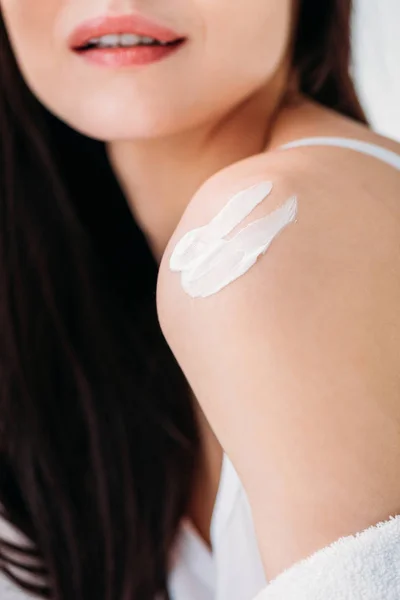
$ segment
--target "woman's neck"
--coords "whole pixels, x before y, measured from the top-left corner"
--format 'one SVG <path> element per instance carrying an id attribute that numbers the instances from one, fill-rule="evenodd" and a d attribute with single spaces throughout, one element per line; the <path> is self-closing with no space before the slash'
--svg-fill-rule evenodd
<path id="1" fill-rule="evenodd" d="M 156 259 L 160 261 L 166 246 L 182 215 L 194 193 L 211 176 L 225 167 L 263 151 L 268 144 L 273 120 L 282 101 L 282 82 L 277 82 L 271 91 L 271 85 L 258 91 L 228 113 L 213 121 L 205 123 L 195 129 L 184 131 L 173 136 L 114 142 L 108 144 L 108 151 L 110 162 L 121 185 L 136 221 L 145 234 Z"/>

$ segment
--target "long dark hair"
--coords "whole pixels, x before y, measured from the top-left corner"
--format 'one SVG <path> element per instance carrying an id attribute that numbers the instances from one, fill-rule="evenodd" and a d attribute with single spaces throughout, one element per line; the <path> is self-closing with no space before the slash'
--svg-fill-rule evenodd
<path id="1" fill-rule="evenodd" d="M 30 545 L 12 543 L 4 538 L 0 544 L 0 565 L 3 571 L 26 590 L 56 600 L 153 600 L 157 594 L 166 599 L 170 552 L 189 501 L 200 443 L 189 387 L 158 327 L 155 298 L 157 266 L 143 234 L 134 221 L 107 160 L 104 145 L 81 136 L 51 115 L 31 94 L 19 73 L 0 17 L 0 504 L 3 517 L 24 535 Z M 349 75 L 351 0 L 301 0 L 293 61 L 299 73 L 301 91 L 319 102 L 361 122 L 366 122 Z"/>

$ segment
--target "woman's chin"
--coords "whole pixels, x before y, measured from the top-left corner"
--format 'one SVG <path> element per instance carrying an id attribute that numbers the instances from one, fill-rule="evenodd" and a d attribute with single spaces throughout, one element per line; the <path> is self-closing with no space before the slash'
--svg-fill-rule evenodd
<path id="1" fill-rule="evenodd" d="M 64 120 L 75 130 L 84 135 L 99 141 L 105 142 L 129 140 L 150 139 L 165 137 L 177 134 L 192 126 L 189 119 L 185 120 L 177 116 L 174 118 L 159 113 L 145 114 L 137 114 L 133 109 L 127 114 L 123 112 L 112 114 L 99 111 L 98 116 L 93 112 L 84 118 Z"/>

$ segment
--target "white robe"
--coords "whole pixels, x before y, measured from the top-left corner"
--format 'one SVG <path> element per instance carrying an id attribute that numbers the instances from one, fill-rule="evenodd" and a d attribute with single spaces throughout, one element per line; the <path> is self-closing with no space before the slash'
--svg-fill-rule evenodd
<path id="1" fill-rule="evenodd" d="M 211 528 L 213 552 L 209 552 L 196 533 L 185 523 L 177 550 L 176 563 L 170 578 L 170 591 L 172 600 L 400 600 L 400 515 L 392 515 L 386 520 L 353 535 L 340 538 L 331 544 L 290 567 L 273 580 L 268 582 L 264 573 L 256 540 L 249 503 L 240 481 L 229 459 L 225 456 Z"/>

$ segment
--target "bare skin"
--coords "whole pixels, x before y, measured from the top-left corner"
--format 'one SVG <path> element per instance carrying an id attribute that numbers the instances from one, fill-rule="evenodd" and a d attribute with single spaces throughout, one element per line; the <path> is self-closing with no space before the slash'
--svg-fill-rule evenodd
<path id="1" fill-rule="evenodd" d="M 276 153 L 276 147 L 290 140 L 319 135 L 350 137 L 375 143 L 399 153 L 400 145 L 375 134 L 366 128 L 309 102 L 281 112 L 272 130 L 270 142 L 265 151 L 228 167 L 209 179 L 190 202 L 163 255 L 158 284 L 158 309 L 163 331 L 215 433 L 237 469 L 250 499 L 267 577 L 273 579 L 292 564 L 344 535 L 350 535 L 400 511 L 398 473 L 400 468 L 399 349 L 400 339 L 400 261 L 397 242 L 400 238 L 400 173 L 379 161 L 344 149 L 312 148 Z M 186 231 L 208 221 L 225 203 L 232 189 L 264 178 L 276 182 L 277 194 L 248 217 L 248 221 L 264 216 L 295 191 L 300 197 L 301 223 L 281 237 L 250 272 L 213 297 L 193 300 L 182 291 L 177 275 L 169 271 L 167 263 L 173 247 Z M 192 514 L 200 531 L 208 530 L 210 512 Z M 208 461 L 209 489 L 215 492 L 217 462 Z M 199 377 L 198 362 L 209 377 Z"/>
<path id="2" fill-rule="evenodd" d="M 209 543 L 209 526 L 219 478 L 222 444 L 236 467 L 250 496 L 267 573 L 270 579 L 298 558 L 335 538 L 387 515 L 399 499 L 396 426 L 398 421 L 399 325 L 398 318 L 400 269 L 397 260 L 400 235 L 399 174 L 376 161 L 347 151 L 327 148 L 298 150 L 280 154 L 273 151 L 281 144 L 296 138 L 323 135 L 353 137 L 374 142 L 400 152 L 398 145 L 303 98 L 289 107 L 282 103 L 294 86 L 288 54 L 294 13 L 292 0 L 237 0 L 233 14 L 230 0 L 174 0 L 149 7 L 150 16 L 189 38 L 188 46 L 169 61 L 141 70 L 98 70 L 77 58 L 67 44 L 68 34 L 83 21 L 111 12 L 121 14 L 133 10 L 129 0 L 0 0 L 0 6 L 20 69 L 30 89 L 46 107 L 76 130 L 107 143 L 111 164 L 125 192 L 132 211 L 160 265 L 158 305 L 161 324 L 166 337 L 216 435 L 198 412 L 203 435 L 204 458 L 189 514 L 203 538 Z M 167 270 L 167 257 L 181 234 L 214 214 L 234 187 L 267 175 L 279 184 L 274 203 L 283 199 L 288 191 L 302 193 L 303 226 L 291 231 L 248 276 L 208 303 L 196 304 L 195 311 L 183 294 L 177 277 Z M 238 345 L 247 357 L 243 368 L 238 356 L 229 355 L 231 369 L 217 380 L 213 376 L 213 365 Z M 332 424 L 328 458 L 322 453 L 318 422 Z M 296 371 L 303 392 L 299 397 L 287 388 L 288 370 Z M 314 509 L 333 515 L 328 527 L 321 519 L 316 528 L 306 507 Z M 347 439 L 339 424 L 348 420 L 359 450 L 342 442 Z M 352 349 L 360 370 L 348 372 L 352 361 L 340 362 L 346 348 Z M 252 384 L 252 404 L 237 395 L 246 382 Z M 195 370 L 200 361 L 209 364 L 209 376 L 199 381 Z M 356 380 L 368 388 L 369 396 L 351 388 L 350 383 Z M 316 347 L 308 332 L 327 334 Z M 208 352 L 210 330 L 217 336 L 213 354 Z M 311 459 L 321 456 L 332 470 L 324 470 Z M 342 420 L 328 411 L 331 406 L 343 407 Z M 304 410 L 300 430 L 290 417 Z M 371 425 L 385 416 L 378 436 Z M 346 457 L 355 456 L 360 460 L 346 469 Z M 384 364 L 373 355 L 376 347 L 387 359 Z M 362 289 L 368 290 L 371 303 L 363 302 Z M 361 498 L 373 497 L 370 512 Z M 188 334 L 199 341 L 195 349 L 189 344 Z M 378 294 L 372 294 L 375 280 L 382 284 Z M 342 313 L 336 312 L 342 298 L 347 299 Z M 320 380 L 310 367 L 318 361 Z M 329 307 L 329 319 L 321 319 L 324 307 Z M 245 307 L 253 302 L 252 322 Z M 315 399 L 327 396 L 329 401 L 321 406 Z M 282 412 L 278 413 L 272 399 L 278 398 Z M 283 493 L 283 484 L 292 486 L 289 494 Z M 356 425 L 360 414 L 364 416 L 363 427 Z M 333 507 L 328 498 L 342 497 Z M 291 445 L 294 438 L 299 442 L 296 453 Z M 290 323 L 284 339 L 279 333 Z M 311 496 L 300 496 L 307 486 Z M 333 378 L 335 385 L 323 386 Z M 387 266 L 379 276 L 381 263 Z"/>
<path id="3" fill-rule="evenodd" d="M 373 133 L 368 129 L 308 101 L 301 101 L 290 108 L 285 108 L 278 116 L 266 148 L 258 154 L 236 163 L 216 174 L 211 179 L 211 189 L 215 186 L 223 191 L 225 182 L 236 177 L 244 179 L 264 169 L 269 169 L 270 151 L 285 142 L 303 137 L 323 135 L 350 137 L 379 144 L 394 151 L 399 151 L 399 145 Z M 218 490 L 223 449 L 200 408 L 199 416 L 204 446 L 202 466 L 194 492 L 189 516 L 198 532 L 210 547 L 210 525 L 216 494 Z M 356 180 L 355 188 L 365 180 L 365 158 L 353 153 L 343 153 L 327 148 L 308 151 L 309 159 L 305 165 L 306 177 L 312 176 L 313 163 L 312 158 L 322 152 L 327 164 L 331 163 L 331 176 L 344 167 L 343 158 L 347 169 L 351 165 L 351 171 Z M 375 169 L 371 175 L 371 183 L 379 194 L 382 205 L 386 205 L 386 210 L 393 211 L 400 216 L 400 209 L 397 199 L 398 174 L 377 163 L 373 165 Z M 201 208 L 193 199 L 174 234 L 174 240 L 183 226 L 186 231 L 188 219 L 200 217 Z M 282 160 L 288 160 L 290 169 L 292 158 L 287 156 Z M 156 257 L 161 260 L 165 247 L 161 254 L 156 252 Z M 202 188 L 206 191 L 208 184 L 207 180 Z M 151 232 L 151 224 L 146 229 Z M 163 270 L 160 279 L 166 274 Z M 296 155 L 294 165 L 299 157 Z M 210 212 L 214 212 L 210 204 Z M 382 176 L 377 178 L 379 172 Z M 173 349 L 176 347 L 171 343 Z"/>

